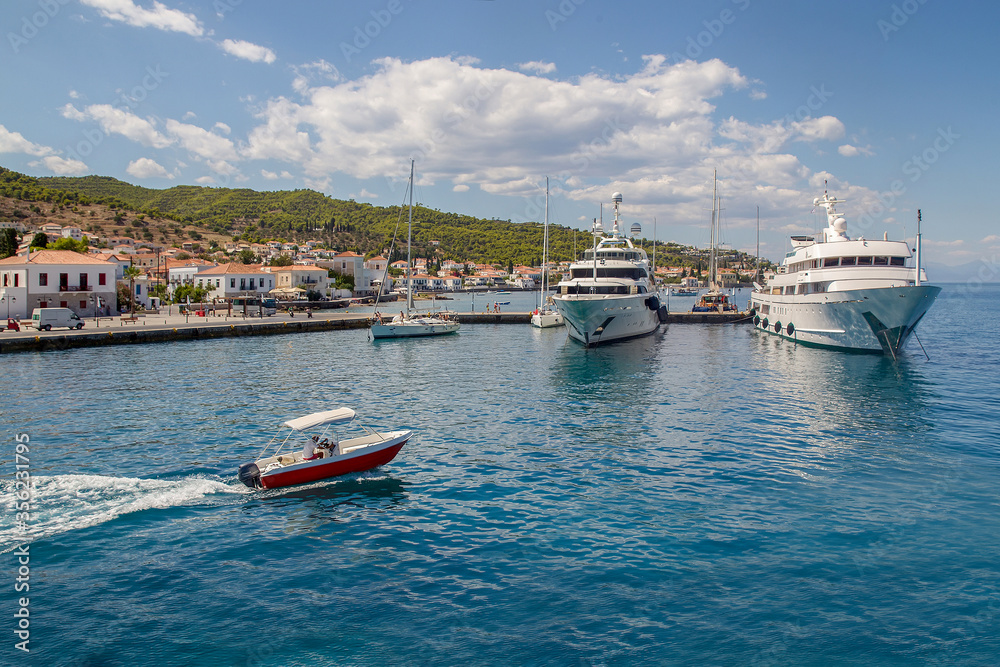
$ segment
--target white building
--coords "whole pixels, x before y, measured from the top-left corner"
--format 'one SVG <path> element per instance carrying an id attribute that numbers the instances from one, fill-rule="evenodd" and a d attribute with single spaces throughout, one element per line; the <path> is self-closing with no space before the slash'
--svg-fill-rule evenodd
<path id="1" fill-rule="evenodd" d="M 261 270 L 260 265 L 247 265 L 235 263 L 227 263 L 198 272 L 194 278 L 194 285 L 205 287 L 209 289 L 208 298 L 227 298 L 255 293 L 261 295 L 266 294 L 275 288 L 275 276 Z"/>
<path id="2" fill-rule="evenodd" d="M 68 307 L 82 317 L 93 316 L 98 313 L 105 315 L 116 312 L 116 265 L 87 254 L 56 250 L 41 250 L 31 253 L 17 255 L 0 260 L 0 302 L 4 309 L 2 313 L 6 318 L 9 309 L 9 316 L 16 319 L 28 318 L 35 307 Z"/>
<path id="3" fill-rule="evenodd" d="M 280 267 L 265 267 L 263 268 L 276 278 L 275 289 L 285 293 L 289 295 L 293 293 L 294 288 L 317 291 L 324 296 L 328 296 L 328 291 L 330 284 L 328 270 L 321 267 L 314 267 L 293 265 Z"/>

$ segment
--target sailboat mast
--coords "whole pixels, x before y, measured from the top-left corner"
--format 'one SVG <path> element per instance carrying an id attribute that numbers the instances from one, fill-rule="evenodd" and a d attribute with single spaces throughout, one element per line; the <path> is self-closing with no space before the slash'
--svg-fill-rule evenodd
<path id="1" fill-rule="evenodd" d="M 710 236 L 710 255 L 709 278 L 709 289 L 715 289 L 716 279 L 716 263 L 717 259 L 716 252 L 716 212 L 717 190 L 717 172 L 713 172 L 713 199 L 712 220 Z"/>
<path id="2" fill-rule="evenodd" d="M 760 279 L 760 265 L 759 238 L 759 206 L 757 206 L 756 246 L 755 276 L 755 280 L 759 285 Z"/>
<path id="3" fill-rule="evenodd" d="M 539 308 L 540 310 L 543 306 L 547 289 L 547 267 L 548 261 L 547 257 L 548 247 L 548 229 L 549 207 L 549 178 L 546 176 L 546 189 L 545 212 L 543 238 L 543 256 L 541 284 L 541 292 L 539 298 Z"/>
<path id="4" fill-rule="evenodd" d="M 411 167 L 409 189 L 410 189 L 409 198 L 408 231 L 408 235 L 407 246 L 408 250 L 407 255 L 407 288 L 406 315 L 409 316 L 413 301 L 412 290 L 412 257 L 411 252 L 412 230 L 413 194 L 414 172 L 414 160 L 411 158 Z"/>

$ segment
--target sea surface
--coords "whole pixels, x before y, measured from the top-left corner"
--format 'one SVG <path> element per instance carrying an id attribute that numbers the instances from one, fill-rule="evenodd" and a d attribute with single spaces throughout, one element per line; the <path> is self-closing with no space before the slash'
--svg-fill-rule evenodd
<path id="1" fill-rule="evenodd" d="M 361 330 L 6 355 L 2 356 L 0 472 L 0 579 L 3 583 L 0 665 L 995 665 L 1000 657 L 1000 286 L 948 285 L 917 331 L 927 356 L 913 339 L 900 360 L 801 347 L 742 325 L 668 325 L 648 337 L 588 350 L 568 339 L 564 329 L 536 330 L 524 325 L 465 325 L 454 337 L 370 342 Z M 378 470 L 289 490 L 249 490 L 236 480 L 237 465 L 254 458 L 284 419 L 338 406 L 353 407 L 364 424 L 416 433 L 394 461 Z M 33 488 L 25 531 L 15 523 L 15 452 L 20 433 Z M 30 613 L 30 654 L 15 648 L 22 596 Z M 19 549 L 30 551 L 30 592 L 15 592 Z M 477 296 L 477 300 L 512 300 L 503 310 L 528 310 L 533 296 Z M 671 299 L 671 309 L 687 309 L 693 300 Z M 451 309 L 468 312 L 468 297 L 460 297 Z"/>

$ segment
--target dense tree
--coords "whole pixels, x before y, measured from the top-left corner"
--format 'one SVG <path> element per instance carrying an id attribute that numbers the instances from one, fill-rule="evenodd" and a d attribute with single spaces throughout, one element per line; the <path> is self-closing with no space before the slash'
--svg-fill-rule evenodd
<path id="1" fill-rule="evenodd" d="M 32 249 L 39 248 L 43 249 L 48 247 L 48 238 L 45 233 L 39 232 L 34 235 L 31 241 L 30 245 Z"/>
<path id="2" fill-rule="evenodd" d="M 12 256 L 16 254 L 19 244 L 17 232 L 11 228 L 5 228 L 0 233 L 0 259 Z"/>

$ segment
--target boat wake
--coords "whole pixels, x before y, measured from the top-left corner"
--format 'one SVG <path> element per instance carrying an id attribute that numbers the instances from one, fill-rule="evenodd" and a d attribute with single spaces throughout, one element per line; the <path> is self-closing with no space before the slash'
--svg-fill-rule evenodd
<path id="1" fill-rule="evenodd" d="M 147 510 L 199 504 L 212 496 L 223 494 L 245 495 L 252 491 L 242 486 L 230 485 L 211 477 L 194 476 L 175 479 L 151 479 L 116 477 L 101 475 L 58 475 L 32 477 L 30 513 L 23 528 L 17 522 L 17 500 L 14 480 L 0 480 L 0 495 L 3 499 L 4 510 L 0 522 L 0 553 L 6 553 L 21 544 L 71 531 L 92 527 L 126 515 Z"/>

